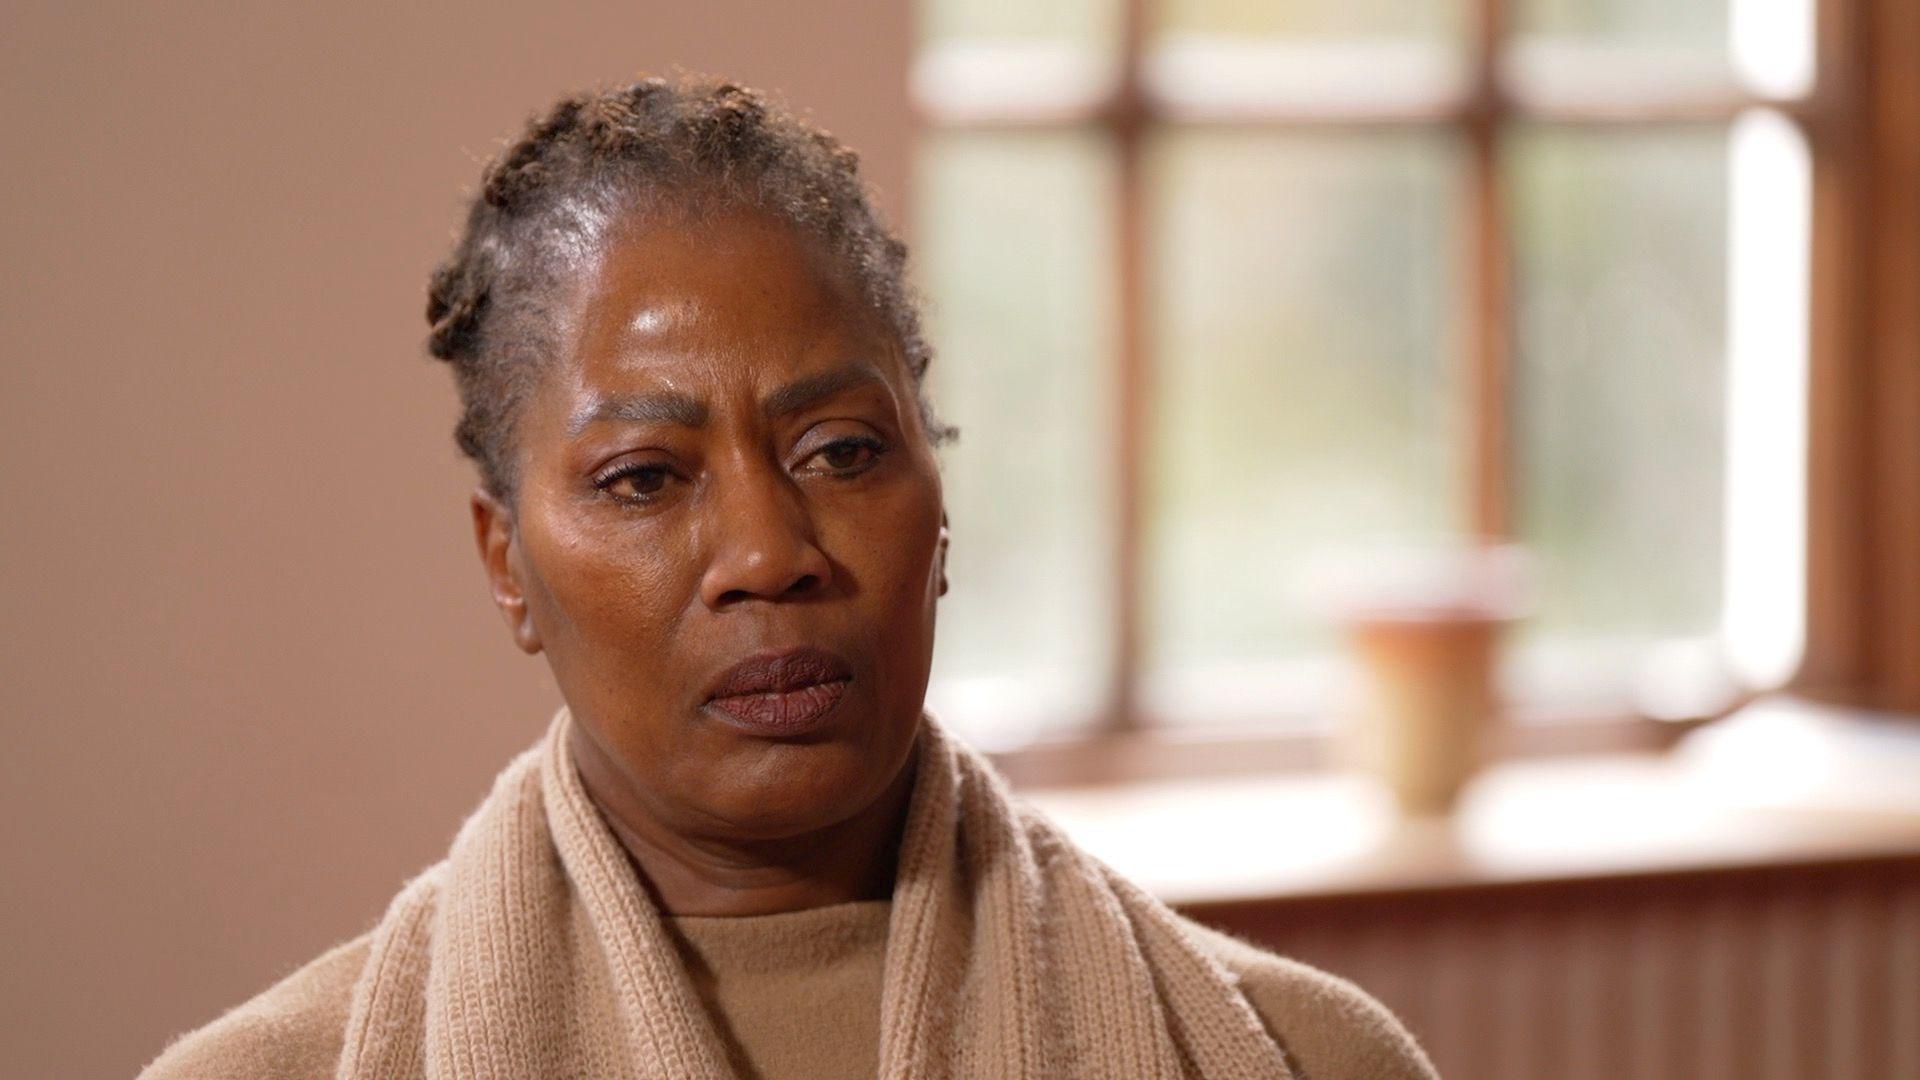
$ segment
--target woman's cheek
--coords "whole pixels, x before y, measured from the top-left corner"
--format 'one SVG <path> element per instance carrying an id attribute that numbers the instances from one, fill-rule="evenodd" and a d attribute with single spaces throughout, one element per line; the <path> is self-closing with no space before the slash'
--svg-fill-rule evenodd
<path id="1" fill-rule="evenodd" d="M 699 571 L 690 547 L 688 531 L 661 520 L 603 523 L 579 534 L 568 557 L 578 562 L 588 599 L 614 603 L 662 598 L 671 593 L 675 582 L 698 579 Z"/>
<path id="2" fill-rule="evenodd" d="M 626 529 L 613 529 L 600 524 L 569 522 L 549 531 L 537 553 L 550 607 L 547 618 L 557 632 L 574 641 L 580 661 L 600 667 L 605 651 L 626 652 L 662 636 L 670 615 L 659 608 L 670 598 L 674 551 L 636 536 L 630 522 Z"/>

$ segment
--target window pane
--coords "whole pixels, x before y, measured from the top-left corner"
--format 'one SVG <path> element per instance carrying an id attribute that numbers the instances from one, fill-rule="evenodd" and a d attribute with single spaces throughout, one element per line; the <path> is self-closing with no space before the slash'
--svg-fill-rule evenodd
<path id="1" fill-rule="evenodd" d="M 1117 36 L 1120 13 L 1119 0 L 1052 0 L 1043 3 L 1030 0 L 925 0 L 920 4 L 922 37 L 931 44 L 959 41 L 1070 41 L 1103 46 Z"/>
<path id="2" fill-rule="evenodd" d="M 1080 114 L 1097 107 L 1113 89 L 1119 73 L 1120 0 L 1063 0 L 1057 3 L 1035 3 L 1012 0 L 924 0 L 919 4 L 922 45 L 910 73 L 910 90 L 923 111 L 931 116 L 1023 115 L 1036 110 L 1045 115 Z"/>
<path id="3" fill-rule="evenodd" d="M 1300 696 L 1279 704 L 1265 693 L 1299 694 L 1298 683 L 1280 674 L 1333 647 L 1334 635 L 1295 603 L 1297 577 L 1319 555 L 1364 539 L 1420 539 L 1448 533 L 1463 505 L 1446 379 L 1456 158 L 1439 134 L 1283 135 L 1215 131 L 1167 134 L 1154 147 L 1153 258 L 1157 267 L 1156 364 L 1152 390 L 1149 707 L 1169 721 L 1218 721 L 1231 712 L 1270 719 L 1278 707 L 1314 707 Z M 1218 699 L 1222 686 L 1261 699 L 1238 703 Z"/>
<path id="4" fill-rule="evenodd" d="M 1730 0 L 1523 0 L 1516 13 L 1514 46 L 1502 60 L 1511 87 L 1525 98 L 1542 104 L 1653 101 L 1730 91 L 1735 83 L 1730 47 Z M 1761 5 L 1793 2 L 1789 0 L 1748 0 Z"/>
<path id="5" fill-rule="evenodd" d="M 1520 631 L 1520 641 L 1585 654 L 1585 674 L 1593 684 L 1623 690 L 1651 641 L 1712 635 L 1721 610 L 1726 376 L 1727 143 L 1724 129 L 1652 132 L 1531 131 L 1512 142 L 1518 244 L 1516 409 L 1518 531 L 1540 556 L 1537 615 Z M 1534 682 L 1552 678 L 1536 664 Z M 1536 660 L 1556 650 L 1537 647 Z"/>
<path id="6" fill-rule="evenodd" d="M 1420 112 L 1434 109 L 1458 96 L 1465 88 L 1459 4 L 1427 0 L 1289 0 L 1280 3 L 1245 0 L 1172 0 L 1161 7 L 1156 33 L 1144 57 L 1143 80 L 1150 94 L 1176 112 L 1231 115 Z"/>
<path id="7" fill-rule="evenodd" d="M 1516 29 L 1523 33 L 1623 44 L 1635 44 L 1662 49 L 1682 49 L 1703 53 L 1717 53 L 1725 49 L 1728 35 L 1730 0 L 1523 0 L 1518 6 Z"/>
<path id="8" fill-rule="evenodd" d="M 948 594 L 941 602 L 931 709 L 981 744 L 1001 746 L 1092 715 L 1107 681 L 1113 608 L 1111 425 L 1112 312 L 1110 155 L 1100 139 L 1078 133 L 944 133 L 923 142 L 916 220 L 918 270 L 931 302 L 929 330 L 939 352 L 930 372 L 932 397 L 944 420 L 961 428 L 960 439 L 943 450 L 945 491 L 952 524 Z"/>
<path id="9" fill-rule="evenodd" d="M 1460 4 L 1443 0 L 1166 0 L 1160 6 L 1162 27 L 1171 32 L 1241 37 L 1254 36 L 1340 38 L 1399 37 L 1436 37 L 1456 33 L 1462 14 Z"/>

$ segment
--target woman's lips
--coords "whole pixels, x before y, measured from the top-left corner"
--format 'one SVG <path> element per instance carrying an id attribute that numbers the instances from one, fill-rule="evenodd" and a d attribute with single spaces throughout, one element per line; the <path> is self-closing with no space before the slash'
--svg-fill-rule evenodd
<path id="1" fill-rule="evenodd" d="M 845 658 L 824 649 L 801 647 L 780 651 L 763 652 L 748 657 L 723 670 L 710 684 L 705 705 L 721 712 L 724 717 L 754 733 L 777 736 L 802 734 L 823 725 L 844 695 L 853 671 Z"/>
<path id="2" fill-rule="evenodd" d="M 822 723 L 843 698 L 849 679 L 840 679 L 829 682 L 812 684 L 785 691 L 747 694 L 712 698 L 708 705 L 723 712 L 742 726 L 780 735 L 792 735 L 814 730 Z"/>

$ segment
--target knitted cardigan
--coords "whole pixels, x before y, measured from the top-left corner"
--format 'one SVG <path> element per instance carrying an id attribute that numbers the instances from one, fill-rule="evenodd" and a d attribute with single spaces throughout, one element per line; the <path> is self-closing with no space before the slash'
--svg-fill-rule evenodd
<path id="1" fill-rule="evenodd" d="M 268 1028 L 219 1022 L 178 1041 L 141 1075 L 147 1080 L 193 1075 L 290 1075 L 271 1061 L 341 1078 L 727 1077 L 731 1066 L 662 920 L 615 837 L 587 798 L 570 754 L 571 715 L 562 707 L 541 742 L 509 763 L 442 860 L 404 886 L 351 962 L 357 965 L 346 1002 L 308 1001 L 306 1007 L 345 1016 L 344 1032 L 290 1017 Z M 927 717 L 901 846 L 886 939 L 879 1038 L 880 1074 L 890 1078 L 1002 1077 L 1289 1078 L 1304 1080 L 1206 934 L 1078 848 L 1053 825 L 1013 798 L 991 766 Z M 1431 1077 L 1430 1067 L 1391 1016 L 1356 991 L 1353 1061 L 1379 1061 L 1392 1076 Z"/>

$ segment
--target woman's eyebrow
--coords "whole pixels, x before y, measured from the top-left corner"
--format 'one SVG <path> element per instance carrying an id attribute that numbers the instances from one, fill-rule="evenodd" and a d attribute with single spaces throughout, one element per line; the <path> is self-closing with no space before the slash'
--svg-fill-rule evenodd
<path id="1" fill-rule="evenodd" d="M 678 391 L 658 391 L 595 400 L 575 412 L 568 425 L 569 437 L 577 436 L 593 423 L 611 420 L 641 423 L 663 423 L 695 428 L 705 426 L 711 413 L 705 404 Z M 885 378 L 870 364 L 861 362 L 791 381 L 768 394 L 760 405 L 765 418 L 772 419 L 798 412 L 844 391 L 870 385 L 886 386 Z"/>
<path id="2" fill-rule="evenodd" d="M 795 380 L 773 391 L 762 402 L 762 416 L 771 419 L 798 412 L 848 389 L 870 385 L 886 386 L 886 380 L 870 363 L 858 362 L 846 366 Z"/>
<path id="3" fill-rule="evenodd" d="M 675 391 L 660 391 L 647 393 L 599 399 L 576 410 L 568 424 L 569 437 L 577 436 L 593 423 L 609 420 L 648 423 L 664 423 L 697 428 L 707 424 L 709 412 L 704 404 L 685 394 Z"/>

